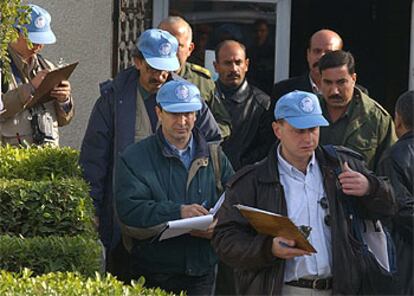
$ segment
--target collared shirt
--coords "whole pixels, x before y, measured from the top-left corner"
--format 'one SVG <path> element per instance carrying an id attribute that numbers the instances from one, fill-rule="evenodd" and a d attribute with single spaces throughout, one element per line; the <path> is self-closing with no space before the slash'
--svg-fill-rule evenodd
<path id="1" fill-rule="evenodd" d="M 171 153 L 175 155 L 179 158 L 186 168 L 188 170 L 195 156 L 195 148 L 196 144 L 193 138 L 193 137 L 192 133 L 191 136 L 187 146 L 185 149 L 180 149 L 178 148 L 174 145 L 168 142 L 168 140 L 164 137 L 166 143 Z"/>
<path id="2" fill-rule="evenodd" d="M 321 101 L 321 105 L 323 116 L 329 121 L 329 126 L 324 126 L 320 128 L 320 144 L 323 145 L 329 144 L 336 145 L 343 145 L 344 138 L 347 127 L 350 122 L 351 117 L 354 108 L 355 102 L 352 98 L 345 113 L 337 120 L 333 122 L 329 115 L 326 104 L 324 99 L 322 97 Z"/>
<path id="3" fill-rule="evenodd" d="M 306 175 L 288 163 L 281 155 L 279 146 L 277 150 L 278 166 L 280 177 L 280 181 L 284 189 L 288 216 L 296 226 L 304 225 L 313 227 L 308 239 L 318 253 L 307 256 L 296 257 L 292 259 L 286 260 L 285 274 L 284 281 L 287 282 L 304 278 L 323 278 L 331 276 L 332 257 L 330 228 L 325 224 L 324 220 L 326 213 L 319 203 L 320 199 L 325 196 L 325 191 L 323 185 L 323 177 L 314 153 L 306 169 Z"/>
<path id="4" fill-rule="evenodd" d="M 312 92 L 315 94 L 319 94 L 317 95 L 321 94 L 321 92 L 316 84 L 311 77 L 310 73 L 309 75 L 309 80 L 312 88 Z"/>

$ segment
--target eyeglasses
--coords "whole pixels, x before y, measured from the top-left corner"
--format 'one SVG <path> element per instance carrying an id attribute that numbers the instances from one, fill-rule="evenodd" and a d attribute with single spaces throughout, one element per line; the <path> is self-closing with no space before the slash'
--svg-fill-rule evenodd
<path id="1" fill-rule="evenodd" d="M 325 210 L 326 214 L 324 218 L 324 222 L 327 226 L 331 226 L 331 218 L 329 210 L 329 206 L 327 198 L 324 195 L 318 202 L 323 210 Z"/>

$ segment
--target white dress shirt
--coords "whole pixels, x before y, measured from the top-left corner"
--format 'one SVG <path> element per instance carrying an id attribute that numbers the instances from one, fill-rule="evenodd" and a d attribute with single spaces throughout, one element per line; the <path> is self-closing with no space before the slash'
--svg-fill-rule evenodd
<path id="1" fill-rule="evenodd" d="M 288 163 L 281 155 L 279 146 L 277 150 L 278 166 L 280 177 L 280 181 L 284 189 L 288 216 L 297 226 L 303 225 L 312 227 L 310 235 L 308 239 L 313 246 L 318 252 L 309 256 L 296 257 L 292 259 L 286 260 L 285 274 L 284 281 L 287 282 L 304 278 L 323 278 L 331 276 L 332 257 L 331 248 L 331 238 L 330 227 L 325 224 L 324 220 L 326 213 L 319 203 L 320 199 L 325 196 L 322 174 L 314 153 L 306 169 L 306 175 Z"/>

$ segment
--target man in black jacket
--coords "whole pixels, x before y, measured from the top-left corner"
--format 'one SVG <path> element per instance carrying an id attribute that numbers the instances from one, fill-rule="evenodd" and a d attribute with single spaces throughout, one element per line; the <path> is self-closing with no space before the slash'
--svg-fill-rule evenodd
<path id="1" fill-rule="evenodd" d="M 270 139 L 266 135 L 271 132 L 271 117 L 266 117 L 270 106 L 270 97 L 257 88 L 249 84 L 245 77 L 249 67 L 249 60 L 246 56 L 246 49 L 244 45 L 237 41 L 233 40 L 226 40 L 217 45 L 215 52 L 216 60 L 214 64 L 216 70 L 219 75 L 219 79 L 216 83 L 216 92 L 214 104 L 223 104 L 230 116 L 231 120 L 231 136 L 224 141 L 222 145 L 224 151 L 230 160 L 234 169 L 237 170 L 248 164 L 258 161 L 265 157 L 274 139 Z"/>
<path id="2" fill-rule="evenodd" d="M 320 92 L 321 77 L 318 66 L 318 62 L 323 55 L 330 51 L 339 50 L 343 48 L 343 42 L 340 36 L 334 31 L 326 29 L 322 29 L 314 33 L 310 39 L 306 55 L 309 71 L 303 75 L 290 78 L 279 82 L 274 85 L 272 94 L 272 98 L 276 100 L 287 93 L 296 90 L 300 90 L 310 92 L 317 94 Z"/>
<path id="3" fill-rule="evenodd" d="M 413 120 L 414 112 L 414 91 L 408 91 L 400 96 L 397 101 L 395 108 L 395 127 L 397 135 L 399 139 L 385 154 L 379 165 L 379 173 L 389 177 L 394 190 L 395 195 L 398 206 L 398 211 L 392 222 L 392 234 L 397 250 L 397 273 L 399 280 L 401 294 L 410 295 L 414 294 L 413 236 L 414 220 L 414 197 L 413 193 L 414 187 L 414 124 Z"/>
<path id="4" fill-rule="evenodd" d="M 226 199 L 218 214 L 218 221 L 213 236 L 213 245 L 220 258 L 235 269 L 236 290 L 238 294 L 255 295 L 320 295 L 357 294 L 360 290 L 362 279 L 360 259 L 354 249 L 350 226 L 353 218 L 345 209 L 351 201 L 359 217 L 366 219 L 378 219 L 394 215 L 394 202 L 391 189 L 387 182 L 374 176 L 365 166 L 360 155 L 346 148 L 336 147 L 337 157 L 319 145 L 319 127 L 329 124 L 322 114 L 318 99 L 313 93 L 294 91 L 282 97 L 278 102 L 275 109 L 275 120 L 272 124 L 273 131 L 281 142 L 269 152 L 267 159 L 239 171 L 227 184 Z M 239 212 L 235 204 L 250 206 L 287 216 L 297 225 L 305 225 L 313 228 L 308 239 L 318 252 L 313 254 L 295 247 L 295 241 L 280 237 L 259 234 Z M 339 157 L 343 162 L 342 171 L 338 170 L 340 162 Z"/>

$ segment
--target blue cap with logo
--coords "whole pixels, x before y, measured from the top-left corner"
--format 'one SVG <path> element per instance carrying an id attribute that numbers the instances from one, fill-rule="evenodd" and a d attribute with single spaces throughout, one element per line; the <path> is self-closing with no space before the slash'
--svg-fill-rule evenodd
<path id="1" fill-rule="evenodd" d="M 137 42 L 137 46 L 138 50 L 142 53 L 144 57 L 146 62 L 153 68 L 158 70 L 171 71 L 177 71 L 180 67 L 179 61 L 177 57 L 178 43 L 177 39 L 172 35 L 168 32 L 163 30 L 157 29 L 150 29 L 143 32 L 139 38 Z"/>
<path id="2" fill-rule="evenodd" d="M 28 35 L 29 40 L 33 43 L 38 44 L 52 44 L 56 42 L 56 38 L 54 33 L 52 32 L 50 24 L 51 22 L 51 17 L 49 13 L 44 9 L 36 5 L 30 4 L 29 7 L 31 8 L 30 23 L 23 25 L 27 29 Z"/>
<path id="3" fill-rule="evenodd" d="M 299 129 L 303 129 L 329 125 L 328 121 L 323 117 L 321 108 L 317 97 L 315 94 L 296 90 L 281 97 L 277 102 L 275 107 L 274 114 L 276 120 L 283 119 L 287 121 L 292 127 Z"/>
<path id="4" fill-rule="evenodd" d="M 171 80 L 163 85 L 159 90 L 156 96 L 156 100 L 159 105 L 166 111 L 172 113 L 194 112 L 200 110 L 202 106 L 201 102 L 201 98 L 199 89 L 194 85 L 184 80 Z"/>

